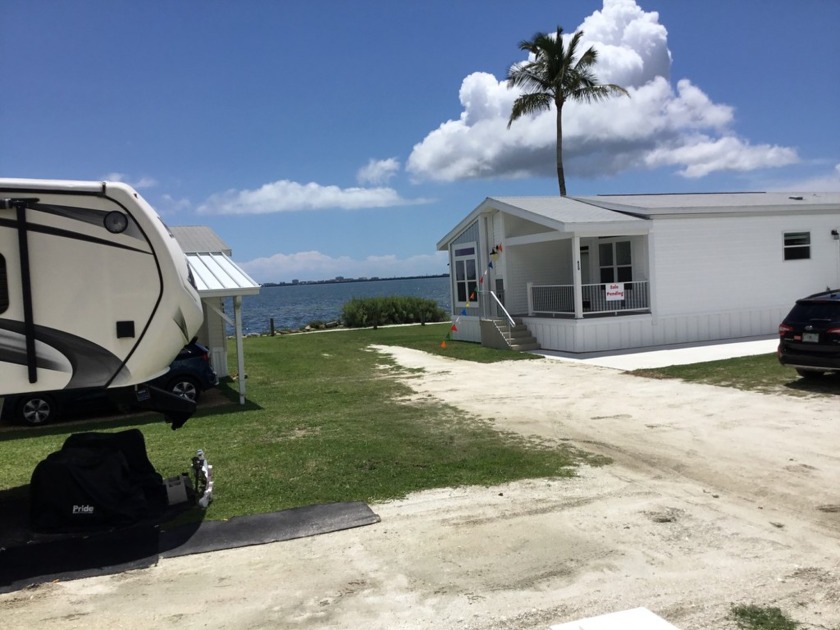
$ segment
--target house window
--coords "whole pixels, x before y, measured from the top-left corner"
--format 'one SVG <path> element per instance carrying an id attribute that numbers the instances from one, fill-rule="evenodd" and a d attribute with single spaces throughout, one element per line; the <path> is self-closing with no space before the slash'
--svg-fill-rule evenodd
<path id="1" fill-rule="evenodd" d="M 455 247 L 453 254 L 453 259 L 455 271 L 454 275 L 456 302 L 463 304 L 475 298 L 474 294 L 476 290 L 478 277 L 477 272 L 476 249 L 475 244 L 471 245 L 459 245 Z"/>
<path id="2" fill-rule="evenodd" d="M 784 235 L 784 260 L 797 260 L 810 258 L 810 232 L 786 232 Z"/>
<path id="3" fill-rule="evenodd" d="M 630 241 L 620 241 L 609 243 L 599 243 L 600 283 L 625 282 L 632 282 L 631 245 Z"/>
<path id="4" fill-rule="evenodd" d="M 9 305 L 9 299 L 6 264 L 5 259 L 0 253 L 0 313 L 6 311 Z"/>

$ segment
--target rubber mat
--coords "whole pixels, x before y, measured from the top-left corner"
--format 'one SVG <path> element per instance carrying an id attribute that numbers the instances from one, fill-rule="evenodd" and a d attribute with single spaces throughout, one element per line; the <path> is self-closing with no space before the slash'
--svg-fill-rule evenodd
<path id="1" fill-rule="evenodd" d="M 160 557 L 173 557 L 268 543 L 316 535 L 373 524 L 381 521 L 366 503 L 359 502 L 322 504 L 289 509 L 277 512 L 233 518 L 225 521 L 202 521 L 196 530 L 189 531 L 190 525 L 168 532 L 161 532 Z"/>
<path id="2" fill-rule="evenodd" d="M 145 524 L 101 532 L 44 538 L 30 538 L 20 533 L 10 539 L 16 541 L 8 547 L 9 539 L 0 542 L 0 593 L 14 591 L 33 585 L 56 580 L 69 580 L 115 573 L 152 566 L 161 558 L 175 557 L 307 537 L 376 523 L 381 520 L 364 502 L 347 502 L 306 506 L 271 513 L 232 518 L 225 521 L 205 521 L 181 526 L 171 530 L 163 530 L 158 524 Z"/>

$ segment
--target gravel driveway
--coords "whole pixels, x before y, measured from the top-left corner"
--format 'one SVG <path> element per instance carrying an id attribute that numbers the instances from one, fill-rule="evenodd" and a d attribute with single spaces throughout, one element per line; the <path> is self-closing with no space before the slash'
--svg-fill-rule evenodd
<path id="1" fill-rule="evenodd" d="M 777 605 L 806 628 L 838 628 L 840 616 L 840 430 L 834 398 L 792 398 L 663 380 L 638 379 L 614 369 L 547 360 L 480 364 L 452 360 L 402 348 L 377 347 L 411 370 L 393 372 L 415 390 L 410 402 L 442 401 L 494 422 L 499 428 L 563 442 L 613 458 L 613 465 L 584 469 L 572 480 L 531 480 L 488 488 L 439 489 L 372 506 L 382 519 L 377 525 L 288 542 L 159 561 L 153 568 L 118 575 L 52 584 L 0 597 L 3 627 L 120 628 L 178 627 L 183 628 L 382 628 L 546 629 L 549 625 L 644 605 L 683 630 L 738 627 L 728 617 L 733 604 Z"/>

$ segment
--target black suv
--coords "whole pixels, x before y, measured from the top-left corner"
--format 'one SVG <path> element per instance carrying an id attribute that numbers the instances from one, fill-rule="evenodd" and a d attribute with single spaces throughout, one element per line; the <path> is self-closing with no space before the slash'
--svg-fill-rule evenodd
<path id="1" fill-rule="evenodd" d="M 840 372 L 840 289 L 818 293 L 798 300 L 791 311 L 779 326 L 780 342 L 777 353 L 780 363 L 795 368 L 799 375 L 808 378 L 820 377 L 827 372 Z"/>

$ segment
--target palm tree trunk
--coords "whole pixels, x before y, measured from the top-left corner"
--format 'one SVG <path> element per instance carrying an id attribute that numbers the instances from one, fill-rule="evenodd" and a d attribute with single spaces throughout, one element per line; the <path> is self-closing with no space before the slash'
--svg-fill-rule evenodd
<path id="1" fill-rule="evenodd" d="M 556 155 L 557 173 L 560 195 L 565 198 L 566 194 L 566 188 L 562 154 L 562 103 L 556 103 Z"/>

